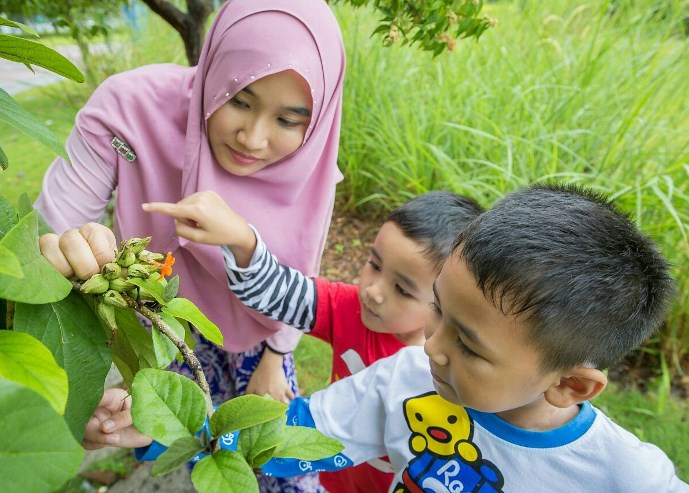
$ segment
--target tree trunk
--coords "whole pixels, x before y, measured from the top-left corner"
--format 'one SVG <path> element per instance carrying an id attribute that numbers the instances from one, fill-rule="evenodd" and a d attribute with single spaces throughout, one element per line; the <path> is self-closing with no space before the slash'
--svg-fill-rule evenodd
<path id="1" fill-rule="evenodd" d="M 190 66 L 197 65 L 205 35 L 205 24 L 208 17 L 213 10 L 212 0 L 186 0 L 187 9 L 187 13 L 183 12 L 166 0 L 142 0 L 150 9 L 161 17 L 179 33 L 184 42 L 186 55 Z"/>

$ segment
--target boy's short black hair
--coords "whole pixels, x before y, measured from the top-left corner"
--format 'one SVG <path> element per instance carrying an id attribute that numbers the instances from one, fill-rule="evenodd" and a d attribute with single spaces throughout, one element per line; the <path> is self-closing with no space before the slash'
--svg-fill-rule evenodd
<path id="1" fill-rule="evenodd" d="M 451 192 L 443 191 L 431 191 L 415 197 L 395 209 L 387 216 L 386 221 L 394 222 L 402 231 L 404 236 L 425 247 L 423 252 L 427 259 L 433 263 L 435 271 L 439 272 L 443 263 L 452 251 L 454 242 L 460 232 L 484 210 L 474 199 Z"/>
<path id="2" fill-rule="evenodd" d="M 563 370 L 586 364 L 603 369 L 611 366 L 653 334 L 664 320 L 675 290 L 668 264 L 651 240 L 642 234 L 630 219 L 601 195 L 576 186 L 550 184 L 537 185 L 509 194 L 471 224 L 457 239 L 455 249 L 467 264 L 485 295 L 504 313 L 524 317 L 529 327 L 527 337 L 542 356 L 541 371 Z"/>

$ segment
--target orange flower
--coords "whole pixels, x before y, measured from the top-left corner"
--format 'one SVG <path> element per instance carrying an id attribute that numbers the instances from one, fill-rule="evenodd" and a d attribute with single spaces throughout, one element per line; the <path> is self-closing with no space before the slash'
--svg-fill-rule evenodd
<path id="1" fill-rule="evenodd" d="M 171 252 L 168 252 L 164 261 L 164 263 L 154 262 L 154 265 L 161 267 L 159 273 L 160 275 L 157 281 L 161 281 L 163 278 L 172 274 L 172 266 L 175 262 L 175 259 Z"/>

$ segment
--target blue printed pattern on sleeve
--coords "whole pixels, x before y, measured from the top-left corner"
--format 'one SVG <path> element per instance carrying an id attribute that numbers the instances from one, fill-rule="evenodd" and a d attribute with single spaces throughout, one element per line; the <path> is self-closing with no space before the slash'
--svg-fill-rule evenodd
<path id="1" fill-rule="evenodd" d="M 345 455 L 341 453 L 315 461 L 307 461 L 298 459 L 286 458 L 273 458 L 261 467 L 262 471 L 265 475 L 280 477 L 287 477 L 304 474 L 309 472 L 336 471 L 352 466 L 353 462 Z M 302 426 L 316 428 L 312 415 L 309 408 L 309 398 L 296 398 L 291 403 L 287 411 L 287 424 L 290 426 Z"/>
<path id="2" fill-rule="evenodd" d="M 301 475 L 309 472 L 336 471 L 352 466 L 353 462 L 345 455 L 341 453 L 323 459 L 311 461 L 290 458 L 273 458 L 261 467 L 264 475 L 279 477 L 289 477 Z M 287 426 L 300 426 L 316 428 L 309 406 L 309 398 L 296 398 L 291 403 L 287 411 Z M 136 449 L 136 458 L 141 461 L 154 460 L 168 448 L 154 441 L 149 447 Z M 239 438 L 241 431 L 235 431 L 219 437 L 218 443 L 221 449 L 229 451 L 236 451 Z M 189 461 L 188 465 L 190 469 L 199 461 L 208 455 L 207 451 L 198 454 Z M 204 430 L 209 437 L 210 433 L 208 418 L 196 436 L 200 436 Z"/>

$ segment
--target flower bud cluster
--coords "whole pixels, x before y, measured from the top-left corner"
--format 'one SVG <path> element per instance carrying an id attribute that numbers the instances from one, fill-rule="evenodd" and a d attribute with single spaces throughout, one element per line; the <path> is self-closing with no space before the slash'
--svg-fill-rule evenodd
<path id="1" fill-rule="evenodd" d="M 148 279 L 152 274 L 158 274 L 158 280 L 162 278 L 161 272 L 167 264 L 161 263 L 166 258 L 163 254 L 152 252 L 145 249 L 151 240 L 151 236 L 143 238 L 132 238 L 121 243 L 121 247 L 116 253 L 114 262 L 107 263 L 102 267 L 101 272 L 94 275 L 81 285 L 80 292 L 97 296 L 98 300 L 106 304 L 121 307 L 129 306 L 122 296 L 122 292 L 134 299 L 139 299 L 139 289 L 130 280 L 134 278 Z M 172 271 L 169 265 L 167 271 Z"/>

